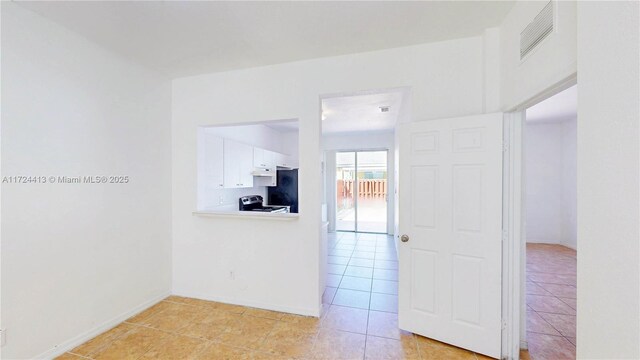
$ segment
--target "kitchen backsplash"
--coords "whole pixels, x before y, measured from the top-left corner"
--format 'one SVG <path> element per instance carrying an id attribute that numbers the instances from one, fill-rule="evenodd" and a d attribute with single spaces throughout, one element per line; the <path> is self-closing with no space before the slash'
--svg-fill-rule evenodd
<path id="1" fill-rule="evenodd" d="M 229 189 L 212 190 L 207 194 L 203 205 L 204 209 L 211 209 L 219 207 L 224 207 L 233 206 L 238 207 L 238 199 L 243 196 L 252 195 L 261 195 L 266 199 L 267 192 L 266 187 L 262 186 L 257 187 Z"/>

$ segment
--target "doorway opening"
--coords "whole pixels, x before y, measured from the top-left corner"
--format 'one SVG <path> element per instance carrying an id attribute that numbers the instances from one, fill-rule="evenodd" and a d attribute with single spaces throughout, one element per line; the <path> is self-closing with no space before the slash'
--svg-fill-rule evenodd
<path id="1" fill-rule="evenodd" d="M 500 318 L 499 263 L 501 230 L 500 193 L 502 142 L 502 113 L 436 121 L 410 122 L 408 88 L 321 98 L 324 198 L 326 202 L 323 219 L 327 223 L 326 250 L 321 259 L 321 274 L 326 280 L 322 298 L 324 315 L 321 326 L 359 339 L 366 352 L 384 351 L 388 358 L 477 358 L 476 353 L 500 357 Z M 386 233 L 368 233 L 363 212 L 368 200 L 377 200 L 388 195 Z M 384 174 L 363 171 L 363 164 L 380 169 L 384 168 L 384 162 L 366 160 L 381 152 L 387 159 L 386 189 L 380 194 L 362 182 L 386 178 Z M 433 243 L 424 238 L 451 223 L 445 217 L 454 215 L 456 231 L 450 242 L 440 241 L 442 248 L 427 248 Z M 463 252 L 446 257 L 454 262 L 436 261 L 437 251 L 459 251 Z M 451 161 L 439 169 L 434 157 L 438 152 Z M 398 228 L 409 229 L 408 219 L 417 230 L 399 237 Z M 452 283 L 451 291 L 434 289 L 447 281 Z M 438 310 L 434 303 L 451 304 L 452 310 Z M 457 318 L 436 314 L 437 311 L 455 313 Z M 479 209 L 488 205 L 491 217 Z M 443 190 L 445 181 L 453 187 Z M 454 322 L 465 329 L 453 328 Z M 433 331 L 423 324 L 439 329 Z M 360 354 L 349 357 L 363 358 Z"/>
<path id="2" fill-rule="evenodd" d="M 388 150 L 367 150 L 363 151 L 336 151 L 336 231 L 347 231 L 373 233 L 387 233 L 388 203 Z"/>
<path id="3" fill-rule="evenodd" d="M 577 227 L 576 222 L 577 184 L 576 170 L 577 106 L 577 84 L 526 109 L 526 119 L 522 127 L 524 182 L 524 206 L 525 274 L 526 341 L 531 358 L 574 359 L 576 354 L 576 291 Z"/>
<path id="4" fill-rule="evenodd" d="M 400 124 L 409 122 L 410 102 L 410 87 L 395 88 L 324 95 L 320 97 L 321 137 L 323 200 L 322 221 L 327 223 L 329 234 L 338 231 L 361 232 L 392 235 L 397 232 L 398 217 L 397 210 L 398 151 L 397 130 Z"/>

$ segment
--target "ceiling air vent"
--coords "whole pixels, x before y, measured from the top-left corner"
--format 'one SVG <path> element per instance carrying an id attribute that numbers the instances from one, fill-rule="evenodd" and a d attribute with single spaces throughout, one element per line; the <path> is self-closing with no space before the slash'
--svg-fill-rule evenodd
<path id="1" fill-rule="evenodd" d="M 520 34 L 520 59 L 522 60 L 528 54 L 550 34 L 551 34 L 554 28 L 554 17 L 552 0 L 540 11 L 540 12 L 534 19 Z"/>

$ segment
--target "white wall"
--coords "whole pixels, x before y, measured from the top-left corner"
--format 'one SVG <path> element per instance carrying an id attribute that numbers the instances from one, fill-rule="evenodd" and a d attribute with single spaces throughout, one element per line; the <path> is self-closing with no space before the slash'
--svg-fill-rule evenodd
<path id="1" fill-rule="evenodd" d="M 547 1 L 517 1 L 500 26 L 500 65 L 501 69 L 500 92 L 500 100 L 503 110 L 510 110 L 542 92 L 551 86 L 575 74 L 577 68 L 576 41 L 576 1 L 553 1 L 557 21 L 555 30 L 531 53 L 521 62 L 520 57 L 520 33 L 548 3 Z"/>
<path id="2" fill-rule="evenodd" d="M 326 134 L 322 136 L 321 143 L 322 150 L 325 152 L 325 160 L 332 156 L 334 161 L 326 161 L 327 165 L 331 164 L 332 168 L 327 167 L 324 180 L 326 185 L 326 190 L 323 202 L 327 203 L 329 227 L 329 231 L 335 231 L 336 211 L 335 166 L 335 152 L 341 150 L 369 150 L 384 149 L 388 150 L 387 163 L 388 161 L 388 189 L 389 193 L 387 207 L 388 205 L 387 220 L 387 234 L 394 234 L 394 229 L 395 205 L 393 200 L 393 196 L 395 188 L 394 173 L 395 165 L 394 146 L 394 131 L 387 132 L 368 132 L 345 134 Z"/>
<path id="3" fill-rule="evenodd" d="M 528 122 L 525 127 L 525 143 L 526 225 L 527 242 L 534 243 L 547 243 L 564 245 L 576 249 L 576 163 L 576 119 L 560 122 Z"/>
<path id="4" fill-rule="evenodd" d="M 636 1 L 622 2 L 578 2 L 578 70 L 579 74 L 578 103 L 578 232 L 577 357 L 583 359 L 640 359 L 640 35 L 640 4 Z"/>
<path id="5" fill-rule="evenodd" d="M 171 278 L 171 232 L 170 83 L 153 73 L 120 58 L 88 42 L 83 38 L 12 3 L 2 2 L 2 176 L 23 175 L 42 176 L 129 175 L 129 184 L 2 184 L 2 328 L 8 332 L 2 356 L 7 359 L 32 358 L 40 355 L 51 356 L 83 341 L 94 331 L 107 330 L 99 327 L 122 320 L 132 312 L 169 293 Z"/>
<path id="6" fill-rule="evenodd" d="M 411 121 L 482 113 L 484 106 L 484 58 L 482 37 L 469 38 L 417 46 L 312 60 L 177 79 L 173 81 L 173 286 L 174 292 L 183 295 L 251 305 L 300 313 L 318 315 L 320 310 L 319 275 L 319 236 L 322 196 L 320 134 L 320 95 L 410 86 L 412 94 Z M 277 222 L 261 220 L 205 218 L 191 215 L 196 206 L 196 183 L 195 178 L 196 154 L 195 132 L 198 125 L 235 124 L 271 119 L 286 119 L 297 118 L 300 122 L 300 217 L 297 221 Z M 228 276 L 232 270 L 235 275 L 235 281 Z"/>
<path id="7" fill-rule="evenodd" d="M 365 132 L 355 133 L 333 134 L 323 134 L 321 140 L 321 146 L 322 150 L 333 150 L 382 149 L 388 149 L 392 150 L 394 146 L 394 131 L 389 131 L 385 132 Z"/>
<path id="8" fill-rule="evenodd" d="M 299 134 L 297 131 L 293 132 L 292 130 L 288 132 L 283 132 L 281 135 L 281 142 L 280 146 L 281 148 L 281 152 L 290 156 L 291 156 L 291 160 L 293 164 L 298 164 L 299 160 Z"/>
<path id="9" fill-rule="evenodd" d="M 274 129 L 263 124 L 251 124 L 253 125 L 233 126 L 210 127 L 204 128 L 206 133 L 230 139 L 272 151 L 289 155 L 293 157 L 297 157 L 298 143 L 298 132 L 293 131 L 289 132 L 282 132 Z"/>
<path id="10" fill-rule="evenodd" d="M 501 43 L 500 27 L 485 29 L 483 36 L 484 73 L 484 104 L 483 113 L 501 112 L 501 96 L 500 92 L 501 88 L 500 76 L 502 68 L 501 63 L 501 53 L 500 49 Z"/>
<path id="11" fill-rule="evenodd" d="M 542 93 L 551 89 L 562 90 L 568 86 L 570 81 L 575 81 L 577 66 L 576 38 L 577 34 L 576 17 L 576 1 L 553 1 L 556 23 L 555 30 L 549 36 L 521 61 L 520 56 L 520 33 L 529 24 L 548 2 L 544 1 L 518 1 L 507 15 L 499 27 L 500 56 L 499 61 L 500 73 L 500 108 L 504 111 L 522 110 L 544 99 L 540 97 Z M 521 309 L 520 330 L 521 344 L 526 347 L 525 263 L 523 260 L 521 271 Z M 522 258 L 526 259 L 525 247 L 522 247 Z"/>

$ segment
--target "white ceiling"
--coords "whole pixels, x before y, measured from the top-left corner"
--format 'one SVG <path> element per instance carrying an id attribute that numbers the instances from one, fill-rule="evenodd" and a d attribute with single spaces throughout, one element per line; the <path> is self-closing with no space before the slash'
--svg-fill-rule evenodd
<path id="1" fill-rule="evenodd" d="M 120 1 L 19 1 L 20 5 L 53 20 L 91 40 L 128 58 L 173 77 L 251 67 L 321 57 L 383 49 L 478 35 L 486 28 L 498 25 L 513 5 L 515 1 L 430 1 L 416 2 L 394 1 L 297 2 L 293 1 L 271 2 Z"/>
<path id="2" fill-rule="evenodd" d="M 388 92 L 382 93 L 326 98 L 322 100 L 322 134 L 348 133 L 352 132 L 391 131 L 396 124 L 403 99 L 403 92 Z M 389 112 L 381 112 L 380 107 L 389 106 Z"/>
<path id="3" fill-rule="evenodd" d="M 299 124 L 297 120 L 293 120 L 295 121 L 272 121 L 264 122 L 263 124 L 268 127 L 279 132 L 285 133 L 286 132 L 295 132 L 299 131 Z"/>
<path id="4" fill-rule="evenodd" d="M 559 122 L 574 119 L 577 117 L 577 85 L 574 86 L 563 91 L 533 106 L 526 110 L 526 121 L 538 123 Z"/>

